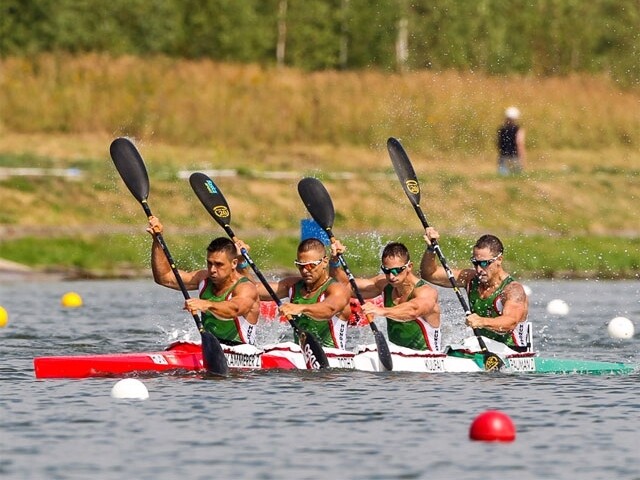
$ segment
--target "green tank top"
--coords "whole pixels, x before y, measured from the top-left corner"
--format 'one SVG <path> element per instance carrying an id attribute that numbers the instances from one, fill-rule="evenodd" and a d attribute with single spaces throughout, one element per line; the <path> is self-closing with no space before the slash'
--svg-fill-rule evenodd
<path id="1" fill-rule="evenodd" d="M 217 317 L 210 311 L 202 312 L 202 320 L 204 328 L 211 333 L 223 343 L 230 345 L 235 345 L 245 343 L 240 335 L 238 323 L 235 319 L 229 319 L 225 320 Z M 212 288 L 212 284 L 207 278 L 204 288 L 200 292 L 199 298 L 215 302 L 219 302 L 227 300 L 231 297 L 231 293 L 238 284 L 249 281 L 247 277 L 242 277 L 228 289 L 220 295 L 214 295 Z"/>
<path id="2" fill-rule="evenodd" d="M 293 318 L 301 330 L 312 333 L 321 343 L 324 347 L 340 348 L 333 337 L 332 332 L 333 319 L 329 319 L 321 321 L 316 320 L 304 314 Z M 313 304 L 322 301 L 323 294 L 331 284 L 335 282 L 334 278 L 329 278 L 318 290 L 313 296 L 306 298 L 303 295 L 304 284 L 302 280 L 298 281 L 292 288 L 293 292 L 290 296 L 291 303 L 298 304 Z M 298 342 L 297 336 L 294 332 L 295 341 Z"/>
<path id="3" fill-rule="evenodd" d="M 439 329 L 435 329 L 429 325 L 424 319 L 420 318 L 411 321 L 403 322 L 397 321 L 391 318 L 387 317 L 387 332 L 389 341 L 400 346 L 416 350 L 432 350 L 427 340 L 430 335 L 431 331 L 439 333 Z M 383 305 L 386 307 L 394 307 L 392 295 L 393 289 L 393 285 L 386 285 L 383 291 Z M 425 280 L 421 279 L 415 284 L 414 289 L 422 286 L 427 283 Z M 413 291 L 406 300 L 414 298 Z M 431 337 L 432 344 L 434 339 Z M 436 344 L 438 340 L 436 336 Z M 438 350 L 437 346 L 434 350 Z"/>
<path id="4" fill-rule="evenodd" d="M 479 284 L 478 278 L 474 277 L 469 284 L 468 293 L 469 301 L 471 312 L 475 313 L 483 317 L 495 318 L 501 315 L 503 308 L 501 300 L 499 297 L 507 285 L 515 280 L 510 276 L 507 276 L 493 294 L 486 298 L 481 298 L 478 290 Z M 512 331 L 501 333 L 485 328 L 479 328 L 478 331 L 481 335 L 500 342 L 512 347 L 516 345 L 512 337 Z"/>

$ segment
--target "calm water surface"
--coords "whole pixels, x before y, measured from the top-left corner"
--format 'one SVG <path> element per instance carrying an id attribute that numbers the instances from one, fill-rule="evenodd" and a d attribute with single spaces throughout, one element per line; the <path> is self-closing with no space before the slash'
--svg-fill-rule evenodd
<path id="1" fill-rule="evenodd" d="M 265 479 L 390 479 L 394 478 L 499 479 L 507 478 L 590 479 L 640 479 L 640 375 L 612 376 L 483 374 L 440 374 L 343 372 L 244 372 L 223 380 L 170 374 L 142 378 L 151 395 L 147 401 L 113 400 L 109 393 L 116 379 L 34 380 L 32 361 L 34 356 L 139 351 L 162 348 L 173 339 L 198 339 L 192 319 L 181 311 L 182 296 L 145 280 L 102 282 L 21 282 L 0 284 L 0 303 L 10 314 L 10 323 L 0 331 L 0 477 L 10 479 L 207 479 L 214 478 Z M 546 355 L 640 363 L 640 335 L 626 341 L 608 339 L 605 323 L 617 315 L 627 316 L 640 329 L 640 285 L 636 282 L 529 282 L 536 348 Z M 468 440 L 468 429 L 475 416 L 488 409 L 501 409 L 513 419 L 517 429 L 516 442 L 505 444 L 475 442 Z M 454 341 L 464 336 L 461 311 L 451 290 L 442 292 L 446 337 Z M 259 340 L 271 343 L 288 334 L 287 325 L 265 325 Z M 544 308 L 552 298 L 562 298 L 572 307 L 566 317 L 553 317 Z M 62 294 L 74 290 L 84 298 L 83 308 L 64 309 L 59 305 Z M 369 329 L 352 330 L 351 344 L 371 341 Z"/>

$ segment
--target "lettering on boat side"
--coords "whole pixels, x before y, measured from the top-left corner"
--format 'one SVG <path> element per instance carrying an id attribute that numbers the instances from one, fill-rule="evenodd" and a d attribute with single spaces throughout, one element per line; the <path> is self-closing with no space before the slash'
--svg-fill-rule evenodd
<path id="1" fill-rule="evenodd" d="M 260 358 L 261 354 L 255 354 L 251 355 L 234 353 L 225 353 L 225 355 L 227 362 L 230 367 L 248 367 L 257 368 L 261 366 L 260 362 Z"/>
<path id="2" fill-rule="evenodd" d="M 508 360 L 510 368 L 514 371 L 520 372 L 535 371 L 535 366 L 534 357 L 529 357 L 519 358 L 509 358 Z"/>
<path id="3" fill-rule="evenodd" d="M 424 360 L 427 371 L 431 373 L 443 372 L 445 371 L 444 366 L 444 358 L 440 357 L 429 357 Z"/>
<path id="4" fill-rule="evenodd" d="M 151 354 L 150 357 L 154 364 L 163 365 L 168 365 L 168 363 L 166 359 L 163 355 L 159 354 Z"/>
<path id="5" fill-rule="evenodd" d="M 330 360 L 331 367 L 335 368 L 354 369 L 355 367 L 352 357 L 331 357 Z"/>

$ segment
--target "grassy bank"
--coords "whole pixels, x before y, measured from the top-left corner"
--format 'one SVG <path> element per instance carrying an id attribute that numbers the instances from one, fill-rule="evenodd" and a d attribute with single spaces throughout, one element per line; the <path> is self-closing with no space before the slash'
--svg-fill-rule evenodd
<path id="1" fill-rule="evenodd" d="M 490 77 L 460 72 L 416 72 L 398 76 L 374 71 L 304 73 L 292 70 L 152 58 L 62 55 L 0 60 L 0 256 L 30 265 L 63 268 L 94 275 L 136 274 L 147 267 L 145 216 L 116 173 L 108 153 L 110 142 L 119 134 L 134 137 L 148 167 L 151 186 L 150 205 L 167 227 L 167 239 L 184 266 L 200 264 L 199 253 L 210 236 L 221 233 L 193 194 L 185 177 L 191 171 L 209 171 L 231 205 L 234 230 L 242 237 L 255 240 L 267 268 L 289 268 L 301 219 L 307 216 L 295 187 L 302 176 L 321 177 L 331 195 L 336 209 L 335 233 L 345 239 L 354 234 L 363 251 L 353 250 L 356 271 L 375 271 L 377 251 L 383 242 L 404 237 L 419 251 L 419 223 L 395 176 L 384 144 L 390 135 L 401 139 L 411 158 L 422 186 L 422 206 L 432 223 L 451 244 L 445 250 L 455 264 L 467 261 L 470 242 L 485 231 L 499 235 L 507 243 L 509 268 L 525 276 L 565 276 L 634 277 L 639 265 L 637 207 L 640 192 L 640 92 L 621 89 L 604 77 Z M 527 132 L 528 158 L 523 176 L 497 177 L 494 135 L 505 105 L 519 105 Z M 18 171 L 25 167 L 42 169 L 30 172 Z"/>
<path id="2" fill-rule="evenodd" d="M 622 90 L 609 77 L 579 76 L 547 77 L 542 76 L 502 77 L 455 71 L 444 72 L 420 71 L 402 75 L 376 71 L 306 73 L 298 70 L 162 58 L 111 57 L 106 55 L 58 55 L 0 59 L 0 128 L 13 132 L 105 133 L 131 135 L 147 142 L 197 146 L 213 149 L 209 161 L 224 162 L 236 149 L 252 153 L 255 159 L 265 146 L 310 145 L 349 145 L 361 148 L 381 147 L 390 134 L 408 140 L 415 152 L 440 156 L 449 152 L 475 155 L 494 150 L 495 130 L 507 105 L 516 104 L 521 108 L 532 148 L 543 150 L 574 149 L 593 150 L 619 146 L 637 149 L 640 144 L 639 90 Z"/>
<path id="3" fill-rule="evenodd" d="M 640 239 L 577 237 L 520 236 L 505 238 L 505 267 L 517 277 L 525 279 L 556 278 L 588 278 L 611 279 L 637 278 L 640 270 Z M 75 238 L 63 237 L 55 239 L 28 237 L 17 240 L 0 242 L 4 258 L 31 266 L 41 271 L 63 272 L 70 278 L 150 277 L 149 252 L 150 239 L 145 235 L 103 235 L 96 237 Z M 380 250 L 387 241 L 397 240 L 405 242 L 410 248 L 415 263 L 419 264 L 423 246 L 418 235 L 400 236 L 373 234 L 358 234 L 342 237 L 343 242 L 348 246 L 347 260 L 355 275 L 368 275 L 378 272 Z M 287 236 L 274 238 L 256 237 L 245 238 L 252 247 L 252 259 L 265 271 L 292 271 L 298 237 Z M 166 240 L 179 267 L 185 269 L 201 268 L 204 264 L 204 250 L 209 241 L 221 233 L 212 231 L 212 235 L 170 235 Z M 468 267 L 471 247 L 475 238 L 448 237 L 440 242 L 452 268 Z"/>

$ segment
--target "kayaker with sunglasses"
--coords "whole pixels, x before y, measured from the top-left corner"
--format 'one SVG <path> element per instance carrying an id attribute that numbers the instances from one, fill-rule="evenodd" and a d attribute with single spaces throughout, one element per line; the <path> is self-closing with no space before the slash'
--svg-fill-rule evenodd
<path id="1" fill-rule="evenodd" d="M 279 298 L 284 300 L 279 310 L 282 315 L 294 318 L 300 330 L 312 333 L 326 347 L 345 349 L 348 321 L 351 313 L 350 304 L 350 289 L 330 277 L 328 269 L 328 259 L 325 245 L 318 238 L 307 238 L 299 243 L 296 258 L 293 263 L 299 271 L 299 275 L 288 276 L 276 282 L 270 282 L 271 287 Z M 260 299 L 271 300 L 271 296 L 262 283 L 256 282 Z M 241 263 L 242 273 L 255 280 L 247 265 Z"/>
<path id="2" fill-rule="evenodd" d="M 395 345 L 416 350 L 441 351 L 440 313 L 437 291 L 426 282 L 415 275 L 409 252 L 404 243 L 392 242 L 385 246 L 381 255 L 381 274 L 368 278 L 357 278 L 356 283 L 364 299 L 373 299 L 382 295 L 382 306 L 367 300 L 361 308 L 366 315 L 386 317 L 388 341 Z M 338 254 L 344 253 L 346 247 L 337 239 L 332 247 L 332 259 L 330 273 L 341 282 L 348 285 L 349 281 L 343 269 L 339 267 Z"/>
<path id="3" fill-rule="evenodd" d="M 523 286 L 512 278 L 502 267 L 504 248 L 502 243 L 495 235 L 485 234 L 478 239 L 473 247 L 470 268 L 462 269 L 450 269 L 457 287 L 466 289 L 471 313 L 466 319 L 466 325 L 479 331 L 482 336 L 498 341 L 517 351 L 526 351 L 530 341 L 529 322 L 527 322 L 528 308 L 528 299 Z M 424 237 L 429 246 L 423 256 L 420 269 L 422 278 L 433 284 L 443 287 L 453 288 L 445 269 L 438 261 L 436 253 L 431 246 L 431 240 L 439 240 L 439 234 L 433 227 L 427 227 Z"/>

